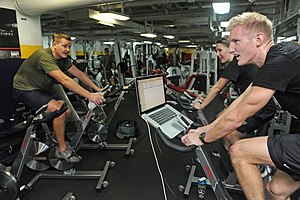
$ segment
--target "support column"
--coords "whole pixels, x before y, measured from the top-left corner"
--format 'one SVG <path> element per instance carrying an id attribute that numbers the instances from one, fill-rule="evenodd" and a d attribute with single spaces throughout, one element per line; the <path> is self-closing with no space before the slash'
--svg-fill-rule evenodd
<path id="1" fill-rule="evenodd" d="M 118 68 L 118 77 L 121 85 L 123 86 L 125 85 L 124 74 L 122 73 L 121 72 L 120 66 L 118 65 L 121 61 L 121 55 L 119 42 L 116 40 L 115 39 L 114 49 L 114 53 L 116 64 Z"/>
<path id="2" fill-rule="evenodd" d="M 129 51 L 131 66 L 132 77 L 135 78 L 136 76 L 136 71 L 137 65 L 136 58 L 134 54 L 134 51 L 133 44 L 131 41 Z"/>

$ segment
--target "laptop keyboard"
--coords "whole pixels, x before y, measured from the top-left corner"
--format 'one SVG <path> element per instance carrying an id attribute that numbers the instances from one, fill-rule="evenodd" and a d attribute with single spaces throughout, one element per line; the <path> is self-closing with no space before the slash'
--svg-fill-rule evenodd
<path id="1" fill-rule="evenodd" d="M 163 108 L 163 109 L 155 113 L 149 115 L 149 117 L 159 124 L 160 125 L 161 125 L 168 121 L 174 117 L 176 116 L 175 112 L 174 112 L 171 110 L 167 108 Z"/>

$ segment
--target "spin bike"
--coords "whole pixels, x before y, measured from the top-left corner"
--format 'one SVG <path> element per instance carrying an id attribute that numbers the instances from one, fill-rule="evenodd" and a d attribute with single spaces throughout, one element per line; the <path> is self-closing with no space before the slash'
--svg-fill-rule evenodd
<path id="1" fill-rule="evenodd" d="M 35 140 L 32 144 L 25 163 L 29 168 L 35 171 L 44 171 L 50 168 L 50 166 L 61 171 L 64 171 L 72 168 L 73 164 L 64 160 L 55 158 L 55 152 L 57 145 L 57 143 L 53 136 L 53 132 L 48 127 L 47 123 L 41 123 L 45 137 L 44 140 L 45 141 Z M 82 120 L 79 119 L 78 115 L 73 113 L 75 110 L 71 103 L 67 97 L 61 85 L 56 85 L 55 88 L 57 94 L 67 103 L 69 108 L 73 110 L 71 117 L 78 119 L 78 127 L 74 137 L 71 140 L 70 145 L 75 151 L 80 139 L 84 133 L 87 126 L 93 115 L 96 105 L 93 106 L 93 108 L 89 109 L 85 116 L 86 117 Z M 109 88 L 107 87 L 104 89 L 106 90 Z"/>
<path id="2" fill-rule="evenodd" d="M 95 110 L 97 106 L 91 102 L 87 105 L 88 110 L 83 119 L 80 119 L 68 98 L 61 85 L 56 85 L 55 89 L 57 94 L 66 102 L 71 109 L 74 116 L 75 121 L 78 122 L 76 132 L 71 137 L 69 146 L 70 145 L 76 152 L 80 149 L 115 149 L 126 150 L 126 155 L 129 155 L 133 153 L 132 145 L 135 141 L 135 138 L 131 138 L 127 144 L 107 144 L 105 141 L 108 135 L 108 125 L 113 116 L 117 109 L 124 95 L 124 91 L 122 91 L 116 103 L 112 112 L 108 116 L 104 115 L 106 120 L 98 120 L 96 115 Z M 34 163 L 34 168 L 29 167 L 36 171 L 44 171 L 50 167 L 46 164 L 50 164 L 54 168 L 60 171 L 64 171 L 71 170 L 74 164 L 61 159 L 57 159 L 55 156 L 56 144 L 50 134 L 46 134 L 47 143 L 36 142 L 31 152 L 30 157 L 29 163 Z M 91 144 L 86 144 L 82 142 L 82 136 L 86 134 L 93 143 Z M 105 98 L 109 95 L 109 91 L 115 91 L 114 88 L 106 87 L 104 93 Z M 110 168 L 114 166 L 114 162 L 109 162 L 108 160 Z M 98 108 L 104 112 L 102 107 Z M 51 131 L 46 131 L 46 133 L 51 133 Z M 45 160 L 50 161 L 46 163 L 45 164 Z M 42 127 L 47 130 L 47 127 Z M 46 156 L 42 155 L 46 154 Z"/>
<path id="3" fill-rule="evenodd" d="M 18 124 L 14 127 L 16 130 L 23 131 L 27 130 L 22 143 L 21 148 L 16 158 L 11 167 L 6 167 L 2 165 L 0 171 L 0 199 L 7 200 L 14 200 L 18 198 L 20 192 L 19 181 L 22 172 L 24 167 L 25 161 L 29 152 L 33 139 L 37 136 L 35 131 L 37 124 L 44 123 L 52 121 L 55 118 L 59 116 L 63 113 L 68 109 L 67 104 L 63 104 L 63 106 L 59 110 L 49 113 L 45 113 L 46 109 L 47 109 L 47 105 L 42 106 L 38 111 L 36 111 L 37 116 L 35 117 L 32 115 L 29 116 L 26 121 Z"/>
<path id="4" fill-rule="evenodd" d="M 214 192 L 217 199 L 232 199 L 227 191 L 228 190 L 239 192 L 243 191 L 242 190 L 237 182 L 237 179 L 232 166 L 231 163 L 230 157 L 221 141 L 218 140 L 211 143 L 219 154 L 220 154 L 221 160 L 225 167 L 228 173 L 227 179 L 223 180 L 220 179 L 217 171 L 216 171 L 207 151 L 206 151 L 204 146 L 198 147 L 196 150 L 196 154 L 197 158 L 196 159 L 200 164 L 206 175 L 207 179 L 206 183 L 211 186 Z M 184 193 L 184 196 L 188 196 L 193 183 L 197 184 L 200 178 L 194 175 L 196 170 L 196 165 L 192 165 L 192 167 L 186 167 L 190 172 L 185 186 L 181 185 L 177 188 Z M 201 122 L 202 125 L 207 125 L 208 122 L 202 110 L 197 110 L 198 118 Z M 218 191 L 222 188 L 221 192 Z"/>
<path id="5" fill-rule="evenodd" d="M 40 172 L 33 177 L 25 186 L 26 189 L 30 190 L 33 186 L 35 184 L 41 179 L 45 178 L 46 179 L 52 178 L 57 179 L 68 179 L 66 178 L 73 179 L 98 179 L 95 189 L 99 192 L 104 186 L 104 188 L 108 187 L 109 183 L 105 178 L 107 174 L 109 169 L 115 166 L 115 163 L 111 161 L 106 161 L 103 170 L 99 171 L 100 170 L 94 171 L 79 171 L 74 168 L 72 163 L 68 162 L 65 160 L 56 158 L 55 155 L 56 145 L 52 145 L 52 147 L 48 153 L 48 160 L 52 167 L 58 170 L 49 170 Z M 82 123 L 79 130 L 80 132 L 71 141 L 69 145 L 76 151 L 79 150 L 75 148 L 79 145 L 78 144 L 86 126 L 86 120 L 90 120 L 91 115 L 90 113 Z M 92 109 L 89 111 L 91 112 L 94 110 Z"/>
<path id="6" fill-rule="evenodd" d="M 207 185 L 210 185 L 215 195 L 218 200 L 232 200 L 232 198 L 227 191 L 223 183 L 218 176 L 216 171 L 210 158 L 203 146 L 195 147 L 197 146 L 188 146 L 188 147 L 174 143 L 158 128 L 156 128 L 156 132 L 160 138 L 163 143 L 168 147 L 176 151 L 185 153 L 194 151 L 195 150 L 197 158 L 196 159 L 201 165 L 203 170 L 205 173 L 206 177 L 207 177 L 205 181 Z M 189 179 L 192 179 L 192 182 L 197 183 L 199 179 L 199 177 L 192 177 L 190 174 Z M 189 191 L 191 186 L 191 184 L 190 184 L 186 186 L 185 190 Z M 195 172 L 195 168 L 191 168 L 191 172 Z M 188 132 L 188 127 L 187 125 L 185 132 Z M 197 126 L 199 125 L 193 124 L 193 126 Z M 204 194 L 203 190 L 202 193 Z"/>
<path id="7" fill-rule="evenodd" d="M 76 113 L 76 112 L 68 98 L 65 93 L 62 87 L 59 84 L 56 91 L 59 95 L 63 99 L 70 105 L 72 111 L 75 115 L 75 121 L 79 121 L 79 128 L 71 140 L 71 144 L 77 149 L 75 150 L 84 149 L 107 150 L 125 150 L 125 156 L 130 156 L 128 155 L 134 154 L 133 143 L 136 143 L 136 138 L 129 138 L 128 143 L 124 144 L 108 144 L 106 141 L 108 137 L 108 132 L 109 126 L 118 108 L 124 97 L 126 90 L 119 85 L 108 86 L 108 85 L 104 88 L 105 92 L 104 95 L 106 102 L 100 107 L 96 110 L 96 106 L 93 102 L 89 102 L 86 106 L 84 100 L 82 103 L 87 109 L 83 122 Z M 111 102 L 116 101 L 113 107 L 107 115 L 103 108 L 107 104 L 113 103 Z M 86 135 L 89 141 L 86 141 L 84 137 L 80 141 L 82 133 Z"/>
<path id="8" fill-rule="evenodd" d="M 113 107 L 107 115 L 102 107 L 101 108 L 101 114 L 102 118 L 94 120 L 94 122 L 89 125 L 86 132 L 88 137 L 93 143 L 84 143 L 80 145 L 80 148 L 84 149 L 117 150 L 125 150 L 125 156 L 130 156 L 128 155 L 134 154 L 134 150 L 132 147 L 133 143 L 135 143 L 137 139 L 135 138 L 129 138 L 129 140 L 127 144 L 108 144 L 106 141 L 108 137 L 109 131 L 109 125 L 111 122 L 120 104 L 124 97 L 124 95 L 126 91 L 122 89 L 121 85 L 117 90 L 115 85 L 108 93 L 107 97 L 114 97 L 119 91 L 120 93 Z M 89 107 L 94 105 L 90 101 L 89 106 Z M 112 102 L 114 98 L 110 98 Z"/>
<path id="9" fill-rule="evenodd" d="M 192 146 L 188 146 L 180 145 L 175 143 L 171 140 L 158 128 L 154 127 L 158 135 L 164 144 L 174 150 L 185 153 L 194 151 L 195 149 L 196 155 L 196 160 L 201 166 L 204 172 L 205 172 L 206 178 L 204 178 L 206 185 L 210 185 L 215 195 L 218 200 L 232 200 L 232 198 L 227 191 L 226 187 L 222 181 L 219 177 L 217 172 L 204 146 L 198 146 L 200 147 Z M 190 190 L 193 183 L 197 184 L 200 178 L 202 180 L 204 179 L 199 177 L 194 176 L 196 169 L 195 164 L 190 170 L 189 177 L 186 186 L 180 186 L 177 188 L 181 191 L 184 191 L 184 196 L 188 196 Z M 183 102 L 179 100 L 177 96 L 173 93 L 169 93 L 170 97 L 174 99 L 184 110 L 195 111 L 197 109 L 192 109 L 190 105 L 193 99 L 190 95 L 184 94 L 187 101 Z M 199 119 L 202 125 L 206 125 L 208 123 L 202 111 L 198 109 L 197 114 Z M 183 134 L 187 133 L 190 127 L 190 124 L 184 124 L 184 120 L 182 125 L 185 125 L 185 130 Z M 192 126 L 197 127 L 202 126 L 199 124 L 193 122 Z M 199 192 L 202 196 L 205 194 L 203 187 Z M 214 142 L 218 144 L 218 141 Z"/>
<path id="10" fill-rule="evenodd" d="M 96 186 L 96 190 L 99 191 L 104 187 L 108 187 L 109 183 L 104 180 L 107 174 L 109 169 L 115 166 L 115 163 L 111 161 L 106 161 L 105 165 L 102 171 L 78 171 L 73 167 L 73 163 L 71 163 L 63 159 L 59 159 L 55 157 L 55 152 L 57 147 L 56 142 L 53 138 L 51 134 L 46 134 L 48 145 L 38 145 L 44 148 L 32 148 L 31 154 L 29 159 L 32 159 L 38 163 L 45 162 L 57 170 L 50 170 L 44 171 L 46 170 L 40 172 L 26 185 L 26 189 L 31 189 L 35 183 L 39 180 L 43 178 L 55 178 L 86 179 L 98 179 Z M 94 108 L 96 108 L 95 103 L 89 110 L 86 115 L 84 119 L 79 121 L 79 124 L 76 133 L 69 143 L 72 149 L 76 152 L 79 150 L 81 137 L 85 132 L 85 130 L 94 113 Z M 59 85 L 61 89 L 63 91 L 62 87 Z M 46 132 L 51 133 L 51 131 Z M 37 144 L 41 144 L 40 142 Z M 46 156 L 43 155 L 46 154 Z"/>

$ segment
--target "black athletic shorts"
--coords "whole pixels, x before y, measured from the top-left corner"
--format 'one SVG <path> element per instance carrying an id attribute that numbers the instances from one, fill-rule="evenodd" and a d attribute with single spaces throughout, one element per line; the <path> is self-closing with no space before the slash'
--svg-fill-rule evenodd
<path id="1" fill-rule="evenodd" d="M 240 126 L 237 130 L 242 133 L 248 133 L 253 131 L 259 128 L 263 125 L 270 121 L 274 116 L 277 108 L 275 102 L 274 104 L 273 100 L 270 100 L 269 103 L 254 115 L 245 120 L 245 121 L 242 126 Z"/>
<path id="2" fill-rule="evenodd" d="M 13 98 L 14 98 L 18 101 L 22 102 L 23 103 L 27 106 L 35 110 L 37 110 L 42 106 L 46 104 L 48 104 L 49 101 L 53 99 L 57 100 L 61 99 L 54 93 L 52 91 L 48 93 L 40 90 L 35 90 L 29 91 L 23 90 L 13 89 Z"/>
<path id="3" fill-rule="evenodd" d="M 300 134 L 283 134 L 279 135 L 269 136 L 267 146 L 268 144 L 268 149 L 271 159 L 277 168 L 285 172 L 291 176 L 295 181 L 300 181 Z"/>

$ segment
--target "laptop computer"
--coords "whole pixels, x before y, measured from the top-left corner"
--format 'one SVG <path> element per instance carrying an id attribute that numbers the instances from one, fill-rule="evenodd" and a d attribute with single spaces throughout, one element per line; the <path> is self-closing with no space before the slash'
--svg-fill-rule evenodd
<path id="1" fill-rule="evenodd" d="M 138 108 L 140 116 L 151 125 L 155 128 L 159 128 L 167 137 L 171 139 L 184 131 L 191 126 L 191 124 L 194 122 L 185 116 L 168 104 L 166 103 L 164 83 L 163 82 L 163 75 L 157 75 L 155 76 L 151 76 L 137 77 L 135 80 L 137 100 Z"/>

